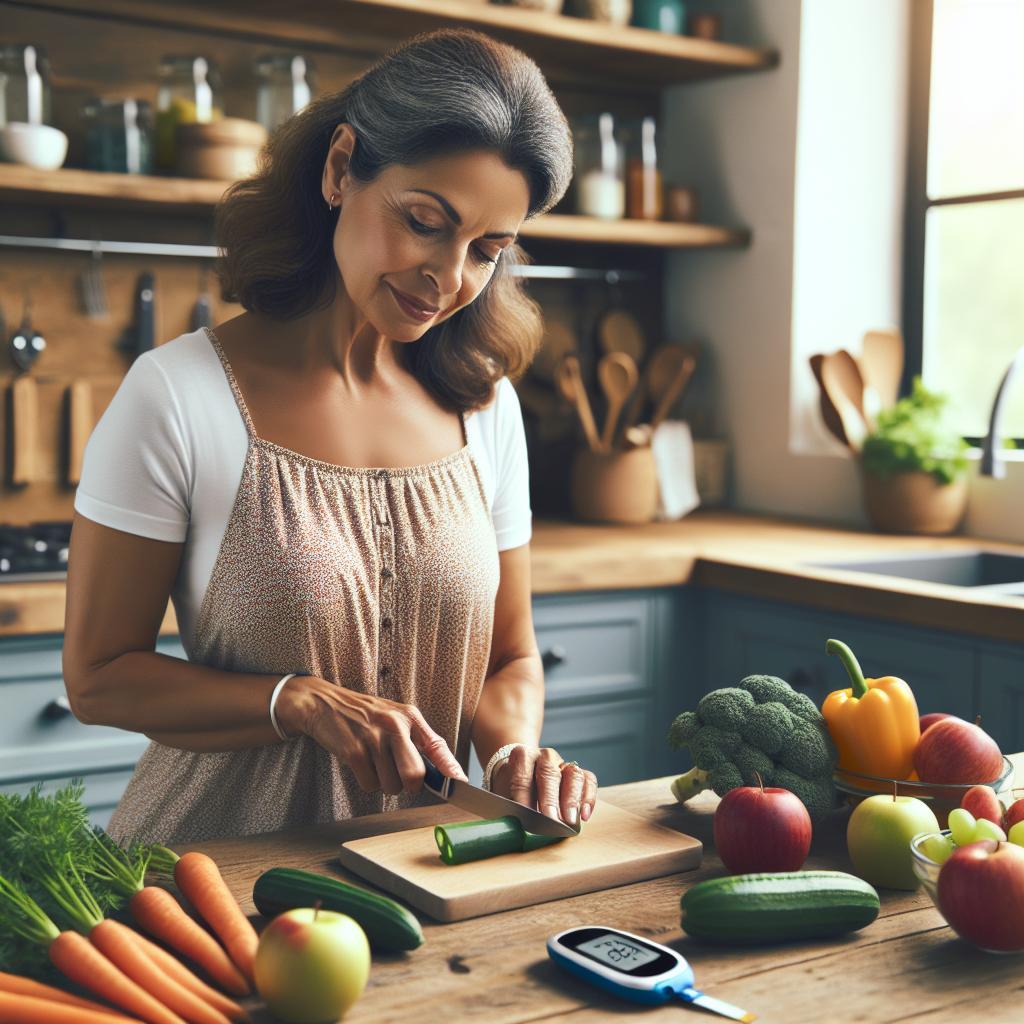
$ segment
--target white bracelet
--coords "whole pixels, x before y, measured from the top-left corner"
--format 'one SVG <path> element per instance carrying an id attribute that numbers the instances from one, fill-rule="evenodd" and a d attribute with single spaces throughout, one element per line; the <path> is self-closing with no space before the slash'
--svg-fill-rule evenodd
<path id="1" fill-rule="evenodd" d="M 512 750 L 517 747 L 524 745 L 520 743 L 510 743 L 500 747 L 492 756 L 489 760 L 484 770 L 483 777 L 482 788 L 486 790 L 490 790 L 492 776 L 498 768 L 509 760 L 509 756 Z"/>
<path id="2" fill-rule="evenodd" d="M 270 720 L 275 731 L 282 741 L 288 741 L 294 738 L 285 733 L 281 728 L 278 722 L 275 712 L 275 704 L 282 689 L 289 680 L 297 675 L 297 673 L 290 673 L 282 678 L 276 685 L 271 695 L 269 705 Z"/>

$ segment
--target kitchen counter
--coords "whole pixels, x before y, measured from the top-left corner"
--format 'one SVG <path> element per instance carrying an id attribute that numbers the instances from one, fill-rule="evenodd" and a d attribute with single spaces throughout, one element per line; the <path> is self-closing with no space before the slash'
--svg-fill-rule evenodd
<path id="1" fill-rule="evenodd" d="M 1012 641 L 1024 639 L 1024 599 L 971 593 L 966 588 L 809 566 L 809 562 L 847 561 L 906 552 L 971 550 L 980 547 L 1022 554 L 1024 546 L 960 537 L 918 537 L 887 535 L 817 523 L 711 510 L 694 513 L 681 521 L 636 527 L 596 525 L 540 520 L 535 523 L 531 555 L 534 594 L 544 594 L 671 586 L 694 583 L 727 591 L 945 630 Z M 65 589 L 63 582 L 0 583 L 0 636 L 62 632 Z M 176 633 L 173 610 L 169 608 L 161 632 Z"/>
<path id="2" fill-rule="evenodd" d="M 821 1024 L 825 1021 L 926 1021 L 930 1024 L 968 1020 L 1009 1021 L 1019 1013 L 1020 957 L 985 954 L 956 938 L 924 892 L 881 891 L 881 914 L 870 926 L 845 938 L 736 949 L 702 945 L 685 936 L 679 926 L 679 898 L 689 885 L 725 872 L 712 846 L 712 817 L 719 798 L 706 792 L 684 808 L 673 801 L 668 777 L 601 789 L 600 798 L 703 841 L 705 854 L 698 870 L 451 924 L 435 924 L 424 918 L 425 945 L 412 953 L 375 956 L 368 989 L 345 1018 L 346 1024 L 444 1020 L 456 1022 L 603 1021 L 640 1011 L 645 1021 L 723 1020 L 673 1005 L 636 1011 L 563 973 L 547 958 L 544 940 L 555 931 L 576 925 L 603 923 L 651 937 L 676 949 L 692 963 L 699 988 L 755 1013 L 762 1024 Z M 215 858 L 244 909 L 254 915 L 250 892 L 255 878 L 271 865 L 301 867 L 358 881 L 336 865 L 336 848 L 344 840 L 458 819 L 461 812 L 449 807 L 426 807 L 303 830 L 193 844 Z M 845 818 L 817 831 L 806 867 L 851 870 L 845 847 Z M 1024 769 L 1024 754 L 1012 755 L 1019 780 Z M 256 1024 L 274 1019 L 262 1009 L 254 1014 Z"/>

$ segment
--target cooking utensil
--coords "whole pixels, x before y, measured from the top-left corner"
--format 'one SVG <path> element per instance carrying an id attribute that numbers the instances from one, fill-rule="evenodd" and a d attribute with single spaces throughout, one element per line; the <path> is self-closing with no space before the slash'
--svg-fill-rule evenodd
<path id="1" fill-rule="evenodd" d="M 88 268 L 79 277 L 80 289 L 83 307 L 87 316 L 94 319 L 102 318 L 108 315 L 109 310 L 102 271 L 102 248 L 98 241 L 94 241 Z"/>
<path id="2" fill-rule="evenodd" d="M 580 822 L 574 826 L 546 815 L 525 805 L 462 781 L 444 776 L 425 755 L 421 754 L 425 769 L 424 787 L 436 795 L 460 808 L 485 819 L 512 816 L 518 819 L 526 831 L 543 836 L 569 838 L 580 834 Z"/>
<path id="3" fill-rule="evenodd" d="M 602 444 L 582 378 L 578 356 L 570 354 L 564 357 L 558 368 L 556 383 L 562 396 L 576 409 L 589 447 L 594 451 L 602 451 Z"/>
<path id="4" fill-rule="evenodd" d="M 205 327 L 212 327 L 212 300 L 208 286 L 208 265 L 203 261 L 200 269 L 199 294 L 192 311 L 191 322 L 191 328 L 193 332 Z"/>
<path id="5" fill-rule="evenodd" d="M 73 381 L 68 390 L 68 458 L 67 481 L 70 485 L 77 485 L 80 481 L 85 448 L 95 422 L 94 415 L 92 382 L 87 378 L 78 378 Z"/>
<path id="6" fill-rule="evenodd" d="M 463 819 L 443 805 L 397 812 L 406 819 L 396 826 L 404 830 L 344 841 L 337 850 L 341 866 L 439 921 L 456 921 L 655 878 L 700 867 L 702 843 L 687 834 L 659 825 L 599 798 L 578 837 L 524 853 L 513 853 L 458 865 L 446 865 L 440 859 L 434 836 L 434 825 Z"/>
<path id="7" fill-rule="evenodd" d="M 904 345 L 901 333 L 894 328 L 872 330 L 865 333 L 862 342 L 862 353 L 860 363 L 866 385 L 866 396 L 869 389 L 874 394 L 865 402 L 873 416 L 883 409 L 889 408 L 897 402 L 904 363 Z"/>
<path id="8" fill-rule="evenodd" d="M 696 358 L 689 354 L 684 354 L 675 374 L 663 388 L 660 380 L 652 382 L 651 389 L 652 396 L 657 396 L 660 388 L 662 393 L 656 399 L 656 407 L 650 422 L 649 427 L 652 433 L 662 421 L 685 390 L 696 369 Z"/>
<path id="9" fill-rule="evenodd" d="M 20 371 L 27 371 L 46 347 L 46 342 L 42 335 L 35 330 L 31 322 L 31 293 L 26 289 L 22 321 L 20 325 L 12 334 L 8 343 L 9 352 L 13 361 Z"/>
<path id="10" fill-rule="evenodd" d="M 632 314 L 625 309 L 617 308 L 604 313 L 597 326 L 597 336 L 600 347 L 604 353 L 620 352 L 630 356 L 637 364 L 641 361 L 646 350 L 646 340 L 640 324 Z"/>
<path id="11" fill-rule="evenodd" d="M 841 421 L 847 444 L 853 451 L 859 452 L 869 429 L 863 409 L 863 381 L 856 363 L 847 351 L 841 349 L 826 356 L 821 364 L 822 382 Z"/>
<path id="12" fill-rule="evenodd" d="M 823 382 L 821 367 L 825 358 L 825 354 L 815 354 L 808 359 L 820 391 L 819 407 L 825 426 L 844 447 L 848 443 L 841 418 L 833 403 Z"/>
<path id="13" fill-rule="evenodd" d="M 636 934 L 604 925 L 570 927 L 548 938 L 546 945 L 549 955 L 556 964 L 586 981 L 627 1000 L 645 1004 L 666 1004 L 675 998 L 737 1021 L 753 1022 L 756 1016 L 733 1005 L 705 994 L 694 987 L 695 979 L 693 970 L 683 956 L 671 948 Z"/>
<path id="14" fill-rule="evenodd" d="M 12 463 L 10 480 L 13 485 L 25 485 L 35 482 L 37 473 L 38 391 L 35 377 L 25 374 L 15 378 L 11 384 L 11 445 Z"/>
<path id="15" fill-rule="evenodd" d="M 637 384 L 639 374 L 635 360 L 624 352 L 612 351 L 603 356 L 598 363 L 598 379 L 607 402 L 606 418 L 601 439 L 604 450 L 611 450 L 615 430 L 621 410 Z"/>
<path id="16" fill-rule="evenodd" d="M 124 349 L 138 355 L 153 348 L 155 341 L 155 278 L 152 272 L 147 271 L 140 274 L 136 282 L 134 302 L 134 317 L 133 324 L 125 330 L 120 345 Z"/>

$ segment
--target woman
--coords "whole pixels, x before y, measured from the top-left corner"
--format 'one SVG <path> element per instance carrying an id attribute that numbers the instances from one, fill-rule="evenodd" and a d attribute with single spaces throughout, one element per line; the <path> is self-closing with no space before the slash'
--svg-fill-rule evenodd
<path id="1" fill-rule="evenodd" d="M 64 675 L 73 710 L 79 719 L 139 731 L 152 738 L 108 826 L 115 838 L 182 842 L 329 821 L 426 802 L 421 751 L 446 775 L 464 779 L 472 741 L 493 790 L 573 823 L 589 818 L 596 798 L 596 777 L 540 743 L 544 682 L 531 620 L 529 566 L 530 513 L 523 423 L 510 378 L 524 371 L 540 340 L 540 314 L 508 269 L 523 258 L 515 239 L 522 222 L 556 204 L 571 177 L 572 142 L 565 118 L 536 66 L 519 51 L 471 31 L 420 35 L 388 54 L 345 90 L 315 102 L 272 135 L 256 176 L 233 185 L 217 210 L 222 292 L 246 311 L 213 329 L 187 333 L 136 360 L 90 440 L 78 492 L 68 571 Z M 170 594 L 189 661 L 156 654 L 154 644 Z"/>

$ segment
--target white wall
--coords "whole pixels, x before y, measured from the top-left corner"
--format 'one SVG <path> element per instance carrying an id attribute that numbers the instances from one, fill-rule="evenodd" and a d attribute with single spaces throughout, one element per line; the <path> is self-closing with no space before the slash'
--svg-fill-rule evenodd
<path id="1" fill-rule="evenodd" d="M 733 503 L 742 509 L 863 524 L 856 465 L 821 428 L 807 355 L 844 346 L 857 351 L 865 329 L 899 323 L 902 246 L 909 0 L 900 0 L 718 0 L 728 40 L 776 47 L 782 60 L 776 70 L 675 88 L 665 93 L 661 137 L 666 180 L 698 186 L 702 221 L 750 227 L 754 239 L 749 249 L 725 252 L 678 252 L 668 264 L 666 335 L 675 340 L 698 338 L 710 348 L 710 366 L 704 368 L 700 400 L 711 405 L 720 431 L 733 442 Z"/>

